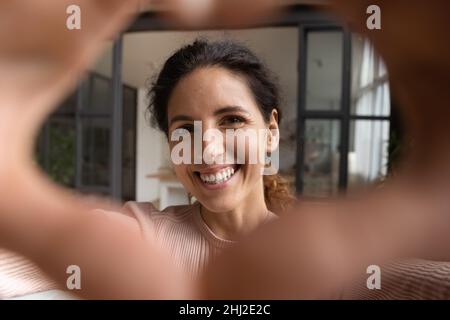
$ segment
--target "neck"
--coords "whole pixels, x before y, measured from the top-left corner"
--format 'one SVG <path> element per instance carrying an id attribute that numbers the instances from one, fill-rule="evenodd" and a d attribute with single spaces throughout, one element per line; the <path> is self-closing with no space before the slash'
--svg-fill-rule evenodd
<path id="1" fill-rule="evenodd" d="M 257 188 L 253 188 L 253 191 L 247 195 L 236 208 L 225 212 L 212 212 L 203 206 L 201 206 L 201 215 L 204 221 L 213 232 L 214 234 L 223 239 L 232 240 L 238 239 L 240 237 L 251 232 L 267 219 L 268 211 L 264 198 L 264 190 L 261 182 L 261 186 Z"/>

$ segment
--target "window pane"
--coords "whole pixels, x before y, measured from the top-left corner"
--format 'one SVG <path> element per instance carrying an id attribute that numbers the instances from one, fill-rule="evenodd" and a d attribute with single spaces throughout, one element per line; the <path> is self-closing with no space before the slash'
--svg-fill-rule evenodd
<path id="1" fill-rule="evenodd" d="M 82 105 L 81 109 L 83 114 L 105 115 L 109 115 L 112 111 L 112 82 L 111 78 L 107 78 L 101 75 L 93 73 L 90 73 L 88 77 L 82 85 Z"/>
<path id="2" fill-rule="evenodd" d="M 112 42 L 108 42 L 105 50 L 103 53 L 91 69 L 87 78 L 83 81 L 82 88 L 82 94 L 83 98 L 81 108 L 82 114 L 99 114 L 106 115 L 112 113 L 112 66 L 113 46 Z"/>
<path id="3" fill-rule="evenodd" d="M 376 54 L 372 45 L 369 40 L 355 34 L 352 39 L 352 74 L 351 113 L 357 115 L 390 116 L 390 95 L 387 71 L 385 66 L 380 56 Z"/>
<path id="4" fill-rule="evenodd" d="M 330 196 L 338 191 L 339 163 L 339 154 L 340 122 L 337 120 L 307 120 L 305 124 L 304 165 L 303 178 L 304 176 L 303 194 L 307 196 L 322 197 Z"/>
<path id="5" fill-rule="evenodd" d="M 389 133 L 389 121 L 356 120 L 351 122 L 350 131 L 350 140 L 348 160 L 348 179 L 349 187 L 360 187 L 371 183 L 383 178 L 387 172 Z"/>
<path id="6" fill-rule="evenodd" d="M 88 119 L 82 119 L 82 186 L 103 186 L 108 187 L 110 179 L 110 160 L 110 127 L 109 120 L 101 119 Z"/>
<path id="7" fill-rule="evenodd" d="M 74 187 L 75 183 L 75 127 L 73 119 L 68 118 L 56 119 L 54 118 L 49 121 L 48 130 L 47 173 L 56 182 L 69 187 Z"/>
<path id="8" fill-rule="evenodd" d="M 341 102 L 342 80 L 343 46 L 343 33 L 340 31 L 312 31 L 307 33 L 307 46 L 306 105 L 306 110 L 339 110 Z"/>

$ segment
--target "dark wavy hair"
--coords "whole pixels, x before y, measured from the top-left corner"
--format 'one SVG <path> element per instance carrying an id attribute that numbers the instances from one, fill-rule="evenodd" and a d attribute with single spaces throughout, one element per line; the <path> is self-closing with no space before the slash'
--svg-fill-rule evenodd
<path id="1" fill-rule="evenodd" d="M 191 44 L 184 46 L 174 53 L 165 63 L 155 81 L 151 84 L 148 95 L 150 101 L 148 110 L 152 116 L 152 124 L 156 126 L 168 136 L 168 114 L 167 109 L 169 100 L 174 89 L 181 79 L 195 70 L 204 67 L 220 67 L 244 77 L 265 120 L 269 121 L 273 109 L 277 110 L 279 124 L 281 120 L 281 113 L 278 107 L 280 103 L 280 96 L 276 78 L 258 57 L 244 45 L 232 40 L 210 41 L 204 39 L 197 39 Z M 289 185 L 285 179 L 278 175 L 264 176 L 264 190 L 266 203 L 273 212 L 287 209 L 294 199 L 291 193 Z"/>

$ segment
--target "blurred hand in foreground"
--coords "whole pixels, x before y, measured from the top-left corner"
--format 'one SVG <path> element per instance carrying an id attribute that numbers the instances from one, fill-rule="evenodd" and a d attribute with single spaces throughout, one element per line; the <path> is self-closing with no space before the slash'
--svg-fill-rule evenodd
<path id="1" fill-rule="evenodd" d="M 108 202 L 89 202 L 52 184 L 35 166 L 32 160 L 33 140 L 40 125 L 62 97 L 73 87 L 101 49 L 102 43 L 124 28 L 143 1 L 103 0 L 81 0 L 76 2 L 83 8 L 83 25 L 81 30 L 67 31 L 65 9 L 72 1 L 38 1 L 15 0 L 0 2 L 0 145 L 2 149 L 0 162 L 0 244 L 27 255 L 57 280 L 65 283 L 64 267 L 76 261 L 88 275 L 82 295 L 86 297 L 121 298 L 215 297 L 258 298 L 288 297 L 292 298 L 319 297 L 333 290 L 369 264 L 380 264 L 387 259 L 406 256 L 421 256 L 448 259 L 450 240 L 450 127 L 447 123 L 450 114 L 450 45 L 447 40 L 449 2 L 444 0 L 427 3 L 423 1 L 378 1 L 383 13 L 382 31 L 368 31 L 365 26 L 367 1 L 333 1 L 331 8 L 356 31 L 363 33 L 372 40 L 388 66 L 391 84 L 406 123 L 409 136 L 414 142 L 414 147 L 397 178 L 380 191 L 345 200 L 341 199 L 324 206 L 298 205 L 292 213 L 263 229 L 212 264 L 199 286 L 170 264 L 166 254 L 156 247 L 144 244 L 133 228 L 119 222 L 92 216 L 88 211 L 94 207 L 111 208 Z M 163 3 L 174 10 L 168 16 L 178 22 L 227 23 L 234 25 L 256 21 L 272 14 L 275 10 L 275 1 L 204 1 L 202 5 L 187 10 L 182 0 L 168 0 Z"/>

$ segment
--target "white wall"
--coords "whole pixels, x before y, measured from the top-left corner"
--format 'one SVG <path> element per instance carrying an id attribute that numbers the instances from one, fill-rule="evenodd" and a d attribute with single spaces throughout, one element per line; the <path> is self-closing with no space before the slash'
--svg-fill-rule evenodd
<path id="1" fill-rule="evenodd" d="M 148 120 L 148 116 L 146 116 L 145 111 L 147 107 L 146 90 L 145 88 L 138 88 L 138 95 L 137 118 L 137 133 L 136 176 L 136 201 L 154 201 L 159 198 L 159 188 L 157 179 L 152 179 L 146 178 L 146 175 L 156 173 L 159 167 L 163 166 L 163 158 L 165 146 L 165 138 L 161 132 L 156 129 L 151 127 Z"/>

